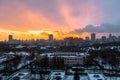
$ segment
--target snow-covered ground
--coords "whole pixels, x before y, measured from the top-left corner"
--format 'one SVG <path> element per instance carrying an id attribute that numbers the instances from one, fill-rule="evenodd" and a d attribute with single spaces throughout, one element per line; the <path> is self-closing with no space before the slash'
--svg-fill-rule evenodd
<path id="1" fill-rule="evenodd" d="M 107 77 L 107 80 L 120 80 L 120 77 Z"/>
<path id="2" fill-rule="evenodd" d="M 31 79 L 34 80 L 40 80 L 40 74 L 32 74 Z M 66 75 L 64 80 L 74 80 L 74 76 L 72 75 Z M 88 76 L 86 75 L 80 75 L 79 78 L 80 76 L 80 80 L 88 80 Z M 120 77 L 107 77 L 107 80 L 120 80 Z M 45 79 L 43 80 L 47 80 L 49 76 L 50 75 L 45 75 Z M 5 80 L 7 76 L 2 76 L 3 78 L 3 80 Z M 43 76 L 44 78 L 44 75 Z"/>
<path id="3" fill-rule="evenodd" d="M 69 75 L 67 76 L 66 76 L 65 80 L 75 80 L 73 78 L 75 77 L 73 75 Z M 107 80 L 120 80 L 120 77 L 107 77 Z M 86 76 L 80 76 L 80 80 L 88 80 L 88 77 Z"/>
<path id="4" fill-rule="evenodd" d="M 32 78 L 30 79 L 35 80 L 40 80 L 40 74 L 32 74 Z M 48 75 L 41 75 L 44 77 L 45 76 L 45 79 L 43 80 L 47 80 L 49 76 Z"/>
<path id="5" fill-rule="evenodd" d="M 74 76 L 73 75 L 70 75 L 66 76 L 65 80 L 74 80 Z M 88 77 L 86 76 L 78 76 L 81 78 L 78 80 L 88 80 Z"/>

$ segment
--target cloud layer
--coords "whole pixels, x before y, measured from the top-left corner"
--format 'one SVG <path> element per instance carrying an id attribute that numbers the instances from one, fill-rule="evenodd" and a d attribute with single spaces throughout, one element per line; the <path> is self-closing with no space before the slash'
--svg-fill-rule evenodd
<path id="1" fill-rule="evenodd" d="M 6 32 L 10 30 L 14 32 L 15 31 L 21 32 L 25 32 L 27 33 L 32 30 L 35 31 L 42 31 L 46 32 L 47 30 L 48 32 L 50 31 L 54 33 L 55 31 L 61 33 L 68 33 L 68 34 L 72 31 L 81 32 L 79 33 L 86 32 L 119 32 L 120 18 L 120 4 L 119 6 L 120 0 L 77 0 L 0 0 L 0 29 L 3 30 L 3 29 L 7 31 Z M 99 26 L 94 26 L 96 25 L 101 25 Z"/>
<path id="2" fill-rule="evenodd" d="M 5 29 L 16 30 L 20 30 L 22 31 L 24 27 L 24 30 L 29 30 L 30 27 L 33 30 L 51 30 L 52 27 L 52 30 L 57 30 L 60 28 L 64 29 L 69 31 L 78 28 L 82 28 L 86 26 L 86 25 L 91 23 L 92 24 L 96 24 L 101 21 L 102 17 L 103 19 L 103 14 L 101 10 L 93 0 L 91 2 L 88 0 L 84 1 L 80 0 L 63 0 L 65 1 L 57 0 L 12 0 L 14 1 L 6 0 L 0 0 L 0 24 L 3 25 L 7 26 L 8 25 L 15 26 L 13 27 L 9 27 Z M 1 26 L 1 28 L 4 28 L 4 26 Z M 97 16 L 97 20 L 96 18 Z"/>
<path id="3" fill-rule="evenodd" d="M 108 24 L 103 24 L 99 26 L 89 25 L 88 24 L 85 28 L 81 29 L 77 29 L 74 31 L 80 33 L 84 32 L 88 32 L 93 33 L 93 32 L 98 33 L 119 33 L 120 31 L 120 25 Z"/>

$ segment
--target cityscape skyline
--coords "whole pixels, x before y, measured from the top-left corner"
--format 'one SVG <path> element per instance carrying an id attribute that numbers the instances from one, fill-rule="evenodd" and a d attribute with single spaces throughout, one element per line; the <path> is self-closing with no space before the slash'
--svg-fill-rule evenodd
<path id="1" fill-rule="evenodd" d="M 0 80 L 120 80 L 120 0 L 0 0 Z"/>
<path id="2" fill-rule="evenodd" d="M 120 14 L 119 8 L 120 6 L 118 3 L 119 3 L 119 0 L 111 0 L 108 2 L 109 1 L 100 0 L 102 1 L 92 0 L 88 0 L 84 1 L 80 0 L 68 0 L 64 1 L 56 0 L 48 1 L 50 0 L 35 0 L 37 1 L 29 0 L 22 0 L 18 1 L 18 0 L 13 1 L 5 0 L 0 0 L 0 35 L 0 41 L 7 40 L 8 35 L 10 34 L 14 35 L 14 38 L 17 39 L 23 40 L 30 39 L 36 39 L 40 38 L 47 39 L 48 34 L 54 34 L 55 39 L 63 39 L 66 37 L 74 37 L 85 38 L 86 36 L 90 36 L 90 33 L 95 33 L 99 34 L 100 37 L 104 35 L 108 35 L 109 33 L 117 35 L 120 34 L 119 14 Z"/>
<path id="3" fill-rule="evenodd" d="M 85 36 L 84 38 L 74 37 L 66 37 L 63 39 L 61 40 L 64 40 L 69 39 L 67 40 L 71 39 L 75 40 L 73 39 L 78 39 L 87 41 L 91 41 L 93 43 L 99 42 L 98 43 L 102 42 L 107 43 L 105 42 L 119 41 L 120 41 L 120 35 L 118 36 L 115 35 L 110 33 L 110 34 L 106 36 L 107 35 L 104 35 L 98 38 L 96 33 L 91 33 L 90 36 Z M 52 42 L 57 41 L 57 38 L 56 40 L 53 34 L 48 34 L 48 38 L 46 39 L 40 38 L 36 39 L 22 40 L 15 39 L 13 35 L 9 34 L 8 37 L 8 42 L 13 42 L 14 44 L 14 41 L 41 41 L 42 40 L 43 41 L 48 40 L 46 41 Z M 59 40 L 58 39 L 58 41 L 59 41 Z"/>

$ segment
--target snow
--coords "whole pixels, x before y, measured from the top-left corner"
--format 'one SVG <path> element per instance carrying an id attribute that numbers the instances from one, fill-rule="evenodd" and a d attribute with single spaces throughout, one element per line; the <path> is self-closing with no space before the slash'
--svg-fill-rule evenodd
<path id="1" fill-rule="evenodd" d="M 58 77 L 62 79 L 60 80 L 64 80 L 65 75 L 65 71 L 52 71 L 50 75 L 50 80 L 53 80 Z"/>
<path id="2" fill-rule="evenodd" d="M 40 47 L 40 49 L 48 49 L 45 47 Z"/>
<path id="3" fill-rule="evenodd" d="M 16 53 L 12 52 L 7 53 L 13 55 Z"/>
<path id="4" fill-rule="evenodd" d="M 65 80 L 73 80 L 73 77 L 75 76 L 70 75 L 68 76 L 66 76 Z"/>
<path id="5" fill-rule="evenodd" d="M 30 55 L 30 53 L 24 52 L 19 52 L 16 54 L 21 55 Z"/>
<path id="6" fill-rule="evenodd" d="M 19 71 L 15 73 L 14 72 L 11 76 L 10 74 L 10 77 L 7 79 L 12 80 L 16 77 L 18 77 L 20 80 L 26 78 L 30 78 L 31 74 L 30 71 L 24 70 L 20 70 L 22 71 Z"/>
<path id="7" fill-rule="evenodd" d="M 88 74 L 89 79 L 92 80 L 100 80 L 98 79 L 102 80 L 106 80 L 106 77 L 102 74 Z"/>
<path id="8" fill-rule="evenodd" d="M 120 77 L 107 77 L 107 80 L 120 80 Z"/>
<path id="9" fill-rule="evenodd" d="M 30 64 L 33 60 L 34 62 L 34 58 L 32 61 L 27 60 L 27 61 L 22 60 L 18 66 L 17 65 L 17 69 L 19 69 L 26 65 Z"/>
<path id="10" fill-rule="evenodd" d="M 8 59 L 4 56 L 0 56 L 0 63 L 1 63 L 7 60 Z"/>
<path id="11" fill-rule="evenodd" d="M 74 80 L 74 76 L 72 75 L 67 75 L 65 79 L 66 80 Z M 80 76 L 79 74 L 80 79 L 78 80 L 88 80 L 88 77 L 86 76 Z"/>
<path id="12" fill-rule="evenodd" d="M 19 45 L 15 47 L 18 48 L 22 48 L 26 46 Z"/>
<path id="13" fill-rule="evenodd" d="M 36 74 L 32 74 L 31 78 L 32 77 L 31 79 L 34 80 L 40 80 L 41 75 L 42 77 L 46 79 L 43 80 L 47 80 L 48 79 L 48 75 Z"/>

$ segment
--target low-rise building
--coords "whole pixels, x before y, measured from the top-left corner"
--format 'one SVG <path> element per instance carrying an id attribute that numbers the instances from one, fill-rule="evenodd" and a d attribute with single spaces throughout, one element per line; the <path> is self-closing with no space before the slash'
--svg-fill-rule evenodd
<path id="1" fill-rule="evenodd" d="M 40 56 L 46 55 L 47 57 L 48 55 L 49 61 L 51 64 L 53 62 L 53 58 L 57 58 L 62 59 L 63 62 L 64 60 L 64 65 L 71 66 L 79 65 L 83 65 L 84 61 L 88 55 L 87 53 L 83 53 L 73 52 L 57 52 L 53 53 L 45 53 Z"/>
<path id="2" fill-rule="evenodd" d="M 9 80 L 30 80 L 31 78 L 31 72 L 27 70 L 23 70 L 16 72 L 11 75 L 10 76 L 8 79 Z"/>
<path id="3" fill-rule="evenodd" d="M 88 73 L 88 80 L 107 80 L 107 79 L 104 75 L 100 73 L 95 73 L 97 74 L 93 73 Z"/>
<path id="4" fill-rule="evenodd" d="M 52 71 L 49 77 L 49 80 L 64 80 L 65 76 L 65 71 L 59 70 L 55 71 Z"/>

